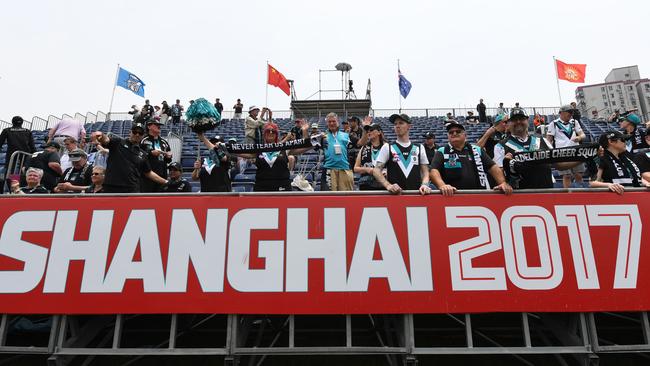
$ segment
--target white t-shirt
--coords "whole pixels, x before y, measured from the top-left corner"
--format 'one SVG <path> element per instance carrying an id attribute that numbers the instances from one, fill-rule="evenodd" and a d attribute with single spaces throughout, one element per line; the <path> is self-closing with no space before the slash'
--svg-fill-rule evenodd
<path id="1" fill-rule="evenodd" d="M 570 119 L 568 123 L 565 124 L 558 118 L 548 125 L 547 136 L 553 136 L 556 148 L 572 146 L 578 145 L 578 143 L 571 140 L 577 136 L 577 135 L 582 133 L 582 129 L 579 123 L 575 119 Z M 559 127 L 556 125 L 558 124 L 562 125 Z"/>

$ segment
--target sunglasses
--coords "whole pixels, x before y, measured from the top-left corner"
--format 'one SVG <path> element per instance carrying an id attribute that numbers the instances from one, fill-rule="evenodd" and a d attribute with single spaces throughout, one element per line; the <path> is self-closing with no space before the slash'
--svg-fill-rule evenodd
<path id="1" fill-rule="evenodd" d="M 460 135 L 464 133 L 466 131 L 460 130 L 451 130 L 447 132 L 450 135 Z"/>
<path id="2" fill-rule="evenodd" d="M 92 176 L 98 176 L 103 175 L 103 173 L 92 173 Z"/>
<path id="3" fill-rule="evenodd" d="M 276 134 L 278 133 L 274 130 L 266 130 L 265 133 L 269 133 Z"/>
<path id="4" fill-rule="evenodd" d="M 623 141 L 622 139 L 617 137 L 612 137 L 614 138 L 611 138 L 608 140 L 612 142 Z"/>

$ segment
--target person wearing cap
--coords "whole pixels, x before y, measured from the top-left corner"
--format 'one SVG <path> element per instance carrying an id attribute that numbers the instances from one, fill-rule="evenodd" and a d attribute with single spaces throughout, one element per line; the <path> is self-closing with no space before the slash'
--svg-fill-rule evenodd
<path id="1" fill-rule="evenodd" d="M 169 193 L 185 193 L 192 192 L 192 188 L 190 182 L 183 178 L 182 177 L 183 170 L 181 164 L 177 162 L 173 162 L 168 165 L 169 175 L 168 173 L 169 179 L 166 185 L 162 187 L 162 192 Z"/>
<path id="2" fill-rule="evenodd" d="M 630 139 L 631 135 L 625 135 L 618 131 L 612 130 L 604 133 L 600 136 L 599 141 L 600 146 L 604 149 L 604 154 L 600 159 L 596 179 L 590 182 L 590 186 L 596 188 L 607 188 L 611 191 L 619 194 L 623 194 L 626 187 L 639 187 L 643 186 L 650 187 L 650 183 L 643 180 L 640 169 L 634 162 L 631 155 L 626 148 L 626 140 Z"/>
<path id="3" fill-rule="evenodd" d="M 47 143 L 43 146 L 43 151 L 37 152 L 33 154 L 27 166 L 40 169 L 43 171 L 41 183 L 48 191 L 52 191 L 56 185 L 60 176 L 64 172 L 61 168 L 59 152 L 61 148 L 60 144 L 54 141 Z"/>
<path id="4" fill-rule="evenodd" d="M 242 119 L 243 105 L 240 99 L 237 99 L 236 103 L 233 107 L 234 113 L 233 119 L 238 119 L 236 120 Z"/>
<path id="5" fill-rule="evenodd" d="M 140 124 L 133 124 L 127 140 L 115 135 L 108 136 L 99 131 L 93 132 L 93 138 L 96 138 L 99 143 L 110 151 L 108 156 L 104 182 L 103 187 L 105 193 L 139 193 L 141 177 L 143 176 L 151 180 L 160 185 L 165 185 L 167 181 L 152 171 L 149 165 L 146 152 L 141 148 L 140 143 L 145 133 L 144 127 Z"/>
<path id="6" fill-rule="evenodd" d="M 452 122 L 445 125 L 448 137 L 448 143 L 437 150 L 431 165 L 430 177 L 432 181 L 444 196 L 451 196 L 459 189 L 484 189 L 488 190 L 492 187 L 487 177 L 488 172 L 496 183 L 493 189 L 502 191 L 507 194 L 512 193 L 512 187 L 507 183 L 501 170 L 480 146 L 467 142 L 465 129 L 462 124 Z"/>
<path id="7" fill-rule="evenodd" d="M 5 143 L 6 141 L 7 147 L 4 164 L 6 170 L 8 168 L 9 161 L 13 153 L 17 151 L 25 152 L 31 154 L 36 151 L 33 138 L 32 131 L 22 127 L 23 122 L 23 118 L 19 116 L 14 116 L 12 119 L 12 126 L 3 129 L 0 135 L 0 151 Z"/>
<path id="8" fill-rule="evenodd" d="M 500 114 L 495 116 L 493 120 L 493 125 L 489 127 L 483 135 L 479 139 L 476 144 L 478 146 L 485 149 L 486 152 L 490 158 L 494 158 L 494 148 L 498 142 L 502 140 L 507 137 L 506 126 L 507 126 L 508 116 L 506 115 Z"/>
<path id="9" fill-rule="evenodd" d="M 435 153 L 438 148 L 435 141 L 435 137 L 434 133 L 429 131 L 430 132 L 426 132 L 423 136 L 424 140 L 423 147 L 427 156 L 428 161 L 431 162 Z"/>
<path id="10" fill-rule="evenodd" d="M 260 108 L 254 105 L 249 107 L 249 114 L 245 121 L 244 135 L 245 133 L 244 144 L 253 144 L 261 142 L 261 130 L 266 122 L 264 118 L 268 112 L 269 114 L 269 122 L 273 113 L 267 108 L 265 106 L 260 114 Z"/>
<path id="11" fill-rule="evenodd" d="M 556 148 L 568 147 L 577 145 L 585 139 L 585 135 L 578 120 L 572 118 L 574 107 L 571 105 L 563 105 L 559 111 L 559 117 L 548 125 L 546 136 L 547 140 Z M 563 188 L 570 188 L 573 178 L 577 185 L 581 186 L 583 181 L 583 175 L 585 171 L 585 165 L 581 163 L 571 169 L 558 171 L 563 180 Z"/>
<path id="12" fill-rule="evenodd" d="M 626 147 L 628 152 L 635 153 L 641 149 L 646 149 L 650 147 L 645 141 L 645 131 L 640 128 L 641 120 L 639 116 L 633 113 L 628 113 L 623 117 L 619 118 L 619 124 L 621 129 L 624 134 L 630 135 L 630 139 L 626 143 Z"/>
<path id="13" fill-rule="evenodd" d="M 342 126 L 342 131 L 349 134 L 350 130 L 350 127 L 349 120 L 345 120 L 341 122 Z"/>
<path id="14" fill-rule="evenodd" d="M 513 159 L 515 153 L 524 151 L 528 152 L 542 150 L 547 150 L 552 148 L 550 143 L 540 135 L 535 134 L 530 135 L 528 130 L 529 124 L 529 118 L 525 110 L 521 108 L 513 108 L 509 115 L 510 134 L 507 138 L 496 144 L 494 151 L 494 161 L 498 166 L 502 167 L 509 183 L 514 189 L 553 188 L 553 182 L 551 164 L 528 164 L 514 160 Z M 579 164 L 578 162 L 565 162 L 552 165 L 558 170 L 569 169 Z"/>
<path id="15" fill-rule="evenodd" d="M 147 123 L 147 135 L 141 140 L 140 144 L 142 149 L 146 154 L 149 165 L 152 171 L 162 178 L 167 179 L 167 166 L 172 160 L 172 153 L 170 145 L 167 140 L 161 137 L 161 129 L 162 123 L 154 119 L 150 119 Z M 141 183 L 141 192 L 157 192 L 161 189 L 158 184 L 148 179 L 143 179 Z"/>
<path id="16" fill-rule="evenodd" d="M 350 145 L 359 146 L 356 138 L 351 138 L 349 134 L 339 130 L 339 119 L 336 113 L 331 112 L 326 116 L 327 130 L 323 135 L 323 140 L 322 144 L 324 152 L 323 174 L 321 176 L 321 189 L 326 191 L 329 181 L 329 189 L 332 191 L 350 191 L 354 189 L 354 179 L 348 156 L 348 149 Z"/>
<path id="17" fill-rule="evenodd" d="M 48 135 L 47 142 L 55 141 L 61 145 L 66 138 L 71 137 L 76 141 L 80 142 L 82 148 L 86 137 L 86 132 L 84 126 L 84 122 L 80 121 L 70 118 L 63 118 L 50 128 Z"/>
<path id="18" fill-rule="evenodd" d="M 78 148 L 68 153 L 68 156 L 72 166 L 64 171 L 62 178 L 53 190 L 54 193 L 70 193 L 81 192 L 88 188 L 92 183 L 91 179 L 92 173 L 92 165 L 87 163 L 87 153 L 83 150 Z"/>
<path id="19" fill-rule="evenodd" d="M 381 127 L 378 123 L 373 123 L 364 126 L 366 133 L 368 143 L 362 146 L 356 157 L 354 168 L 354 173 L 360 174 L 361 176 L 358 182 L 359 190 L 383 190 L 384 186 L 375 179 L 373 175 L 374 168 L 376 165 L 376 160 L 382 147 L 386 144 Z M 385 174 L 385 169 L 381 172 Z"/>
<path id="20" fill-rule="evenodd" d="M 413 144 L 410 140 L 409 133 L 411 126 L 411 120 L 409 116 L 405 114 L 394 114 L 389 117 L 389 121 L 393 123 L 396 136 L 396 141 L 392 144 L 386 144 L 382 147 L 376 160 L 376 165 L 373 171 L 374 178 L 383 185 L 385 189 L 394 194 L 400 193 L 403 190 L 418 190 L 422 194 L 430 194 L 428 160 L 425 150 L 422 145 Z M 386 177 L 383 176 L 382 170 L 385 166 L 386 170 Z"/>
<path id="21" fill-rule="evenodd" d="M 16 181 L 12 181 L 11 186 L 11 193 L 20 195 L 25 194 L 47 194 L 51 192 L 40 184 L 44 173 L 42 169 L 31 167 L 27 169 L 25 176 L 26 184 L 22 187 L 19 186 L 19 182 Z"/>
<path id="22" fill-rule="evenodd" d="M 303 126 L 308 125 L 307 121 L 306 120 L 302 118 L 297 118 L 299 119 L 295 119 L 294 123 L 295 125 L 291 128 L 290 133 L 291 138 L 294 139 L 299 139 L 303 138 Z"/>

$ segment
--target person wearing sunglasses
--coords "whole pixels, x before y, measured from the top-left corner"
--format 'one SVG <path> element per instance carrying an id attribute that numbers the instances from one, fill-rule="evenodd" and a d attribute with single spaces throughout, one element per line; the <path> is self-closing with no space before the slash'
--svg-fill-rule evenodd
<path id="1" fill-rule="evenodd" d="M 612 130 L 602 134 L 599 139 L 599 143 L 604 150 L 604 154 L 600 159 L 596 179 L 590 182 L 590 186 L 596 188 L 608 188 L 609 190 L 618 194 L 623 194 L 626 187 L 650 187 L 650 183 L 643 180 L 640 169 L 633 160 L 632 156 L 627 150 L 626 145 L 626 141 L 630 139 L 631 135 L 625 135 L 618 131 Z"/>
<path id="2" fill-rule="evenodd" d="M 465 127 L 461 124 L 452 122 L 445 125 L 448 137 L 448 145 L 438 148 L 431 163 L 430 177 L 432 181 L 444 196 L 453 196 L 457 189 L 492 189 L 501 191 L 507 194 L 512 193 L 512 187 L 507 183 L 501 170 L 487 154 L 485 150 L 477 145 L 467 142 Z M 487 178 L 488 172 L 496 182 L 493 188 Z"/>
<path id="3" fill-rule="evenodd" d="M 140 193 L 141 177 L 145 177 L 160 185 L 165 185 L 167 181 L 152 171 L 147 159 L 146 152 L 141 148 L 140 143 L 144 136 L 145 132 L 143 125 L 138 123 L 134 123 L 129 133 L 129 137 L 125 139 L 115 135 L 108 136 L 98 131 L 93 133 L 93 137 L 104 147 L 109 149 L 110 153 L 108 157 L 103 187 L 104 193 Z"/>
<path id="4" fill-rule="evenodd" d="M 91 185 L 83 192 L 87 193 L 94 194 L 100 193 L 104 193 L 103 186 L 105 174 L 105 168 L 101 166 L 95 166 L 92 168 L 91 181 Z"/>

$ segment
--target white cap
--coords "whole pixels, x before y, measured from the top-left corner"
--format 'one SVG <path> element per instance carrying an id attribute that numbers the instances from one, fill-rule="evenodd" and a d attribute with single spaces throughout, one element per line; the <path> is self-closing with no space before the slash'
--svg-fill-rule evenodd
<path id="1" fill-rule="evenodd" d="M 256 109 L 258 109 L 259 111 L 260 108 L 254 105 L 253 105 L 249 107 L 249 113 Z"/>

